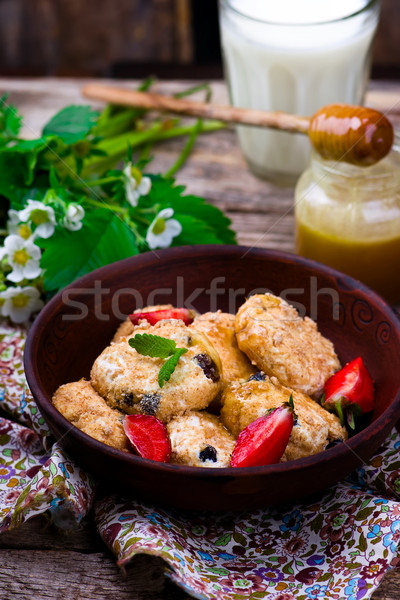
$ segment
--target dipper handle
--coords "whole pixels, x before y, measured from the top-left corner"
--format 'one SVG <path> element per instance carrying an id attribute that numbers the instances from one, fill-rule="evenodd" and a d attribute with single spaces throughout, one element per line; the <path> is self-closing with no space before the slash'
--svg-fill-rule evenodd
<path id="1" fill-rule="evenodd" d="M 276 129 L 294 133 L 307 134 L 316 151 L 326 159 L 341 160 L 362 166 L 371 165 L 383 158 L 389 152 L 393 142 L 393 126 L 383 114 L 373 109 L 342 104 L 329 105 L 322 108 L 310 118 L 290 114 L 278 111 L 273 112 L 218 105 L 168 96 L 119 88 L 103 84 L 93 83 L 84 86 L 82 92 L 85 97 L 115 104 L 169 112 L 239 124 Z"/>

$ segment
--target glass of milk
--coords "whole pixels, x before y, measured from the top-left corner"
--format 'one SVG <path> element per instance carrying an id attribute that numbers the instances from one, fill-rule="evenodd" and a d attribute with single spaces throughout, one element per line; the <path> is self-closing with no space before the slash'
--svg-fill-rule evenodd
<path id="1" fill-rule="evenodd" d="M 321 107 L 327 104 L 342 102 L 352 104 L 362 104 L 369 73 L 371 44 L 378 23 L 380 0 L 220 0 L 220 25 L 225 71 L 233 106 L 286 112 L 303 116 L 311 116 Z M 308 164 L 310 145 L 307 136 L 247 126 L 238 126 L 237 131 L 241 148 L 251 169 L 256 175 L 284 184 L 292 184 Z"/>

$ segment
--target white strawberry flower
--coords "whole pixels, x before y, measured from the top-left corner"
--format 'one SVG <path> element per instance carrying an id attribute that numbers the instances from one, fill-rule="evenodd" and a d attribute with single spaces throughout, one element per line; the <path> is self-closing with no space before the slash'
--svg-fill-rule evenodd
<path id="1" fill-rule="evenodd" d="M 24 323 L 29 320 L 32 314 L 37 312 L 43 307 L 44 303 L 40 298 L 40 293 L 35 287 L 29 286 L 23 287 L 17 286 L 15 287 L 10 287 L 6 290 L 0 293 L 0 312 L 1 316 L 10 318 L 15 323 Z"/>
<path id="2" fill-rule="evenodd" d="M 54 232 L 56 224 L 55 214 L 53 208 L 44 204 L 43 202 L 29 199 L 27 207 L 17 213 L 21 222 L 32 224 L 35 226 L 35 235 L 40 237 L 46 239 L 52 236 Z"/>
<path id="3" fill-rule="evenodd" d="M 31 227 L 26 223 L 22 223 L 19 216 L 19 212 L 11 208 L 8 212 L 9 219 L 7 223 L 7 228 L 9 233 L 17 235 L 21 237 L 25 240 L 30 239 L 33 235 Z"/>
<path id="4" fill-rule="evenodd" d="M 159 212 L 151 224 L 146 235 L 146 241 L 150 248 L 150 249 L 163 248 L 169 247 L 171 245 L 173 238 L 177 237 L 182 232 L 182 225 L 175 219 L 173 219 L 174 212 L 172 208 L 166 208 Z"/>
<path id="5" fill-rule="evenodd" d="M 77 231 L 81 229 L 83 224 L 82 221 L 85 215 L 85 212 L 82 206 L 78 204 L 72 203 L 68 205 L 65 216 L 63 220 L 63 226 L 68 230 L 73 231 Z"/>
<path id="6" fill-rule="evenodd" d="M 15 283 L 19 283 L 24 279 L 34 279 L 41 274 L 40 262 L 41 254 L 41 249 L 30 240 L 25 240 L 20 236 L 12 234 L 5 238 L 4 243 L 4 247 L 0 249 L 0 260 L 7 255 L 9 265 L 13 268 L 12 272 L 7 275 L 7 279 Z"/>
<path id="7" fill-rule="evenodd" d="M 143 176 L 139 169 L 129 162 L 123 170 L 124 176 L 124 184 L 127 200 L 132 207 L 136 207 L 141 196 L 145 196 L 149 194 L 151 187 L 151 178 Z"/>

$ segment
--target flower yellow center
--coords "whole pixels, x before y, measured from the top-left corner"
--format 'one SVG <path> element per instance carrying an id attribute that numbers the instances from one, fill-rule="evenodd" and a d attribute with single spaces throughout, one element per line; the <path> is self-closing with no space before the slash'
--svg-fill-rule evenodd
<path id="1" fill-rule="evenodd" d="M 165 220 L 161 218 L 160 218 L 156 220 L 153 226 L 152 231 L 153 234 L 158 235 L 162 234 L 165 230 L 166 226 Z"/>
<path id="2" fill-rule="evenodd" d="M 13 256 L 13 262 L 20 265 L 26 265 L 26 264 L 29 260 L 31 258 L 25 249 L 19 249 L 21 250 L 16 250 Z"/>
<path id="3" fill-rule="evenodd" d="M 35 209 L 30 213 L 30 217 L 33 223 L 38 226 L 38 225 L 49 222 L 49 218 L 48 214 L 45 210 L 41 209 Z"/>
<path id="4" fill-rule="evenodd" d="M 16 295 L 12 298 L 12 303 L 15 308 L 20 309 L 26 307 L 29 301 L 29 296 L 21 293 Z"/>
<path id="5" fill-rule="evenodd" d="M 137 185 L 139 185 L 142 179 L 142 174 L 138 168 L 136 167 L 131 167 L 131 175 L 134 180 L 135 180 Z"/>
<path id="6" fill-rule="evenodd" d="M 27 224 L 23 224 L 19 226 L 18 230 L 19 236 L 26 240 L 31 236 L 32 232 L 30 228 Z"/>

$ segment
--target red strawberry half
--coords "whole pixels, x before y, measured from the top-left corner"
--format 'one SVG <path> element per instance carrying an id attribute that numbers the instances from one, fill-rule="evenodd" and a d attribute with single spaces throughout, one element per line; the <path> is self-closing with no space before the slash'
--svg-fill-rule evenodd
<path id="1" fill-rule="evenodd" d="M 326 409 L 337 414 L 343 424 L 345 415 L 350 427 L 354 428 L 354 417 L 371 411 L 374 407 L 374 391 L 373 382 L 360 356 L 345 365 L 345 366 L 327 380 L 324 387 L 324 396 L 321 400 L 322 406 Z"/>
<path id="2" fill-rule="evenodd" d="M 239 435 L 232 455 L 231 464 L 232 467 L 241 467 L 260 466 L 278 463 L 282 456 L 288 443 L 295 421 L 295 417 L 292 396 L 289 402 L 268 412 L 265 416 L 260 417 L 248 425 Z"/>
<path id="3" fill-rule="evenodd" d="M 171 446 L 169 436 L 166 427 L 160 420 L 153 416 L 147 415 L 136 414 L 126 416 L 123 424 L 125 432 L 133 448 L 139 456 L 160 462 L 168 462 L 171 452 Z"/>
<path id="4" fill-rule="evenodd" d="M 194 316 L 194 312 L 188 309 L 184 308 L 178 308 L 176 309 L 166 309 L 158 310 L 150 312 L 141 312 L 130 314 L 129 317 L 133 325 L 137 325 L 139 321 L 144 319 L 148 321 L 152 326 L 159 321 L 166 319 L 179 319 L 183 321 L 187 325 L 193 322 Z"/>

